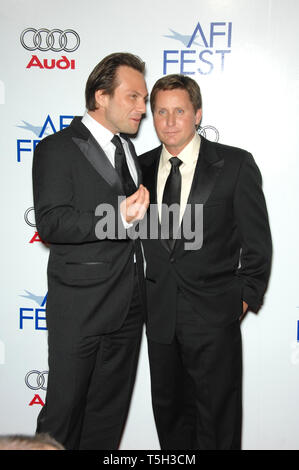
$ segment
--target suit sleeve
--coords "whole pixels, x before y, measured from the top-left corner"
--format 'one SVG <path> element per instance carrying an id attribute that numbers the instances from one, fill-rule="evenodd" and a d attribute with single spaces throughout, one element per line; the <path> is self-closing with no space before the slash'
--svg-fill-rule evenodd
<path id="1" fill-rule="evenodd" d="M 57 146 L 57 140 L 52 136 L 41 141 L 34 152 L 33 163 L 33 191 L 36 223 L 38 232 L 43 241 L 50 243 L 73 244 L 78 244 L 98 241 L 95 231 L 96 225 L 101 217 L 95 215 L 95 210 L 85 211 L 80 210 L 74 206 L 74 193 L 72 176 L 71 153 L 71 149 L 66 141 L 61 140 Z M 118 210 L 116 210 L 116 219 L 118 216 Z"/>
<path id="2" fill-rule="evenodd" d="M 238 275 L 242 279 L 243 287 L 243 299 L 249 306 L 250 310 L 257 312 L 263 301 L 263 297 L 267 286 L 271 268 L 272 246 L 271 236 L 265 199 L 262 189 L 262 180 L 260 172 L 251 154 L 247 153 L 240 169 L 234 196 L 234 207 L 238 231 L 241 241 L 241 250 L 240 265 L 238 271 Z"/>

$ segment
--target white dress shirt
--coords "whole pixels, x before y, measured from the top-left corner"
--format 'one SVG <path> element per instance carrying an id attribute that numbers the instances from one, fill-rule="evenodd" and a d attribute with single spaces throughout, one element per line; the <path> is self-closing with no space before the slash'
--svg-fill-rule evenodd
<path id="1" fill-rule="evenodd" d="M 81 122 L 86 126 L 98 143 L 105 153 L 109 160 L 115 169 L 115 145 L 111 141 L 114 135 L 111 131 L 102 125 L 97 121 L 86 111 L 82 118 Z M 124 139 L 118 134 L 117 134 L 120 138 L 123 145 L 126 157 L 128 167 L 132 177 L 137 187 L 138 180 L 137 171 L 135 165 L 134 160 L 130 152 L 128 142 Z M 127 229 L 132 227 L 133 223 L 127 223 L 122 213 L 121 214 L 121 218 L 125 228 Z"/>
<path id="2" fill-rule="evenodd" d="M 199 135 L 196 132 L 193 138 L 177 156 L 183 163 L 179 167 L 182 182 L 181 187 L 180 212 L 180 223 L 181 221 L 185 210 L 192 184 L 195 169 L 199 153 L 201 140 Z M 159 214 L 161 218 L 161 208 L 165 184 L 171 169 L 171 164 L 169 160 L 173 155 L 169 153 L 163 144 L 158 170 L 157 189 L 157 199 Z"/>
<path id="3" fill-rule="evenodd" d="M 82 123 L 87 127 L 93 136 L 99 144 L 107 156 L 114 168 L 115 166 L 115 145 L 111 141 L 114 135 L 112 132 L 98 122 L 86 111 L 82 119 Z M 137 173 L 135 165 L 134 160 L 130 152 L 128 142 L 124 139 L 118 134 L 117 134 L 120 138 L 123 145 L 124 149 L 129 170 L 134 181 L 137 187 L 138 180 Z"/>

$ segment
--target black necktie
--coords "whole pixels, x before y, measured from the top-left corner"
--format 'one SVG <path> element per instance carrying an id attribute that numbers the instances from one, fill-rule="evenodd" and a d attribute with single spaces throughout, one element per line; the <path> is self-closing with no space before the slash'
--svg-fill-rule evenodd
<path id="1" fill-rule="evenodd" d="M 164 227 L 164 233 L 169 225 L 169 234 L 170 244 L 172 248 L 174 244 L 173 239 L 179 227 L 179 213 L 178 206 L 173 212 L 168 210 L 166 206 L 170 207 L 173 203 L 174 204 L 180 205 L 181 187 L 181 175 L 179 167 L 183 162 L 177 157 L 173 157 L 168 160 L 171 164 L 171 169 L 164 188 L 162 203 L 162 214 L 161 218 L 162 232 Z"/>
<path id="2" fill-rule="evenodd" d="M 119 175 L 125 192 L 126 197 L 127 197 L 134 193 L 137 189 L 136 185 L 132 177 L 127 164 L 125 152 L 119 136 L 115 135 L 114 136 L 111 141 L 116 147 L 115 154 L 115 168 Z M 145 302 L 145 286 L 144 277 L 143 256 L 142 252 L 140 239 L 137 238 L 134 242 L 134 250 L 136 259 L 136 263 L 138 275 L 138 280 L 142 298 Z"/>
<path id="3" fill-rule="evenodd" d="M 115 134 L 111 141 L 116 147 L 115 154 L 115 168 L 119 175 L 124 188 L 125 194 L 127 197 L 134 193 L 137 189 L 129 170 L 127 163 L 126 157 L 123 146 L 119 137 Z"/>

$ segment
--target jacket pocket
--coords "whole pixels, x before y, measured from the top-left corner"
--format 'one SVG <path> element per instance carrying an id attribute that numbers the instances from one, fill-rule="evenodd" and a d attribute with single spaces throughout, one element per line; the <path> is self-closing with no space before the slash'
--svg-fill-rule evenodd
<path id="1" fill-rule="evenodd" d="M 110 272 L 110 263 L 101 261 L 96 261 L 94 262 L 66 262 L 65 265 L 66 271 L 66 275 L 69 280 L 83 280 L 100 279 L 104 279 L 108 277 Z"/>

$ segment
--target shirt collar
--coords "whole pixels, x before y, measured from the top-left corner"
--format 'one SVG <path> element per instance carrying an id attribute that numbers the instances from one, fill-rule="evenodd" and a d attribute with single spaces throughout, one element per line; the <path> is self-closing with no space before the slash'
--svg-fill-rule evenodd
<path id="1" fill-rule="evenodd" d="M 104 148 L 111 144 L 111 139 L 113 138 L 114 134 L 108 129 L 102 125 L 97 121 L 86 111 L 82 119 L 82 123 L 86 126 L 102 148 Z"/>
<path id="2" fill-rule="evenodd" d="M 197 132 L 195 132 L 194 136 L 191 140 L 183 149 L 177 156 L 184 164 L 191 164 L 197 161 L 201 142 L 201 138 Z M 163 143 L 161 159 L 162 166 L 169 164 L 169 159 L 174 156 L 169 153 L 164 144 Z"/>

